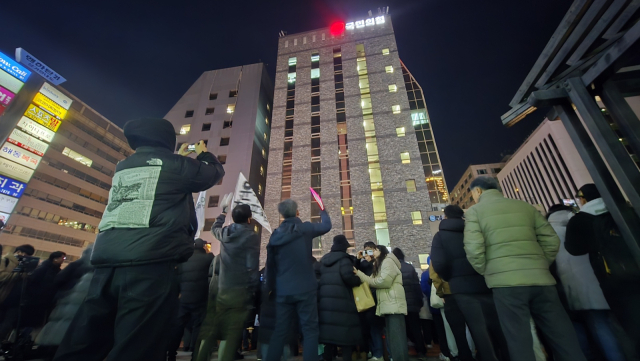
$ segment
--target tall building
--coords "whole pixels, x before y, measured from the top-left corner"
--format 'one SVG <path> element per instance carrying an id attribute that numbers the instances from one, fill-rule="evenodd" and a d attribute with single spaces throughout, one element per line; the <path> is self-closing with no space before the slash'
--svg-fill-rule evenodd
<path id="1" fill-rule="evenodd" d="M 278 202 L 290 198 L 298 202 L 301 219 L 319 222 L 319 210 L 309 193 L 310 186 L 321 195 L 333 224 L 332 232 L 314 241 L 314 255 L 319 256 L 330 250 L 333 236 L 343 233 L 358 249 L 368 240 L 383 245 L 402 248 L 411 262 L 425 261 L 431 245 L 431 231 L 424 218 L 433 209 L 422 161 L 412 117 L 419 109 L 410 106 L 391 20 L 387 13 L 348 23 L 336 23 L 327 28 L 302 33 L 280 36 L 275 84 L 272 137 L 265 202 L 265 211 L 273 229 L 279 225 Z M 268 234 L 262 234 L 263 246 L 268 242 Z"/>
<path id="2" fill-rule="evenodd" d="M 491 176 L 497 179 L 509 156 L 507 156 L 499 163 L 482 164 L 469 166 L 450 194 L 451 198 L 451 203 L 459 206 L 464 209 L 467 209 L 476 203 L 472 197 L 468 187 L 474 179 L 480 176 Z"/>
<path id="3" fill-rule="evenodd" d="M 31 104 L 9 139 L 16 138 L 11 142 L 42 156 L 34 170 L 21 197 L 17 202 L 1 235 L 1 242 L 5 253 L 22 244 L 32 244 L 36 250 L 35 256 L 46 258 L 53 251 L 67 252 L 67 262 L 78 259 L 85 247 L 95 241 L 99 223 L 107 203 L 113 175 L 118 162 L 133 153 L 121 129 L 64 89 L 46 84 L 33 101 L 39 105 Z M 50 113 L 47 109 L 60 109 L 53 103 L 61 101 L 55 95 L 72 100 L 69 110 L 64 110 L 65 115 L 55 119 L 60 114 Z"/>
<path id="4" fill-rule="evenodd" d="M 432 205 L 433 211 L 441 211 L 449 202 L 449 195 L 446 188 L 446 183 L 429 115 L 427 109 L 423 91 L 421 87 L 402 61 L 401 62 L 402 70 L 409 103 L 412 121 L 419 147 L 421 160 L 430 198 Z"/>
<path id="5" fill-rule="evenodd" d="M 208 150 L 217 156 L 220 162 L 224 164 L 225 176 L 219 183 L 207 191 L 205 217 L 205 227 L 200 237 L 212 243 L 214 253 L 218 245 L 209 231 L 220 212 L 219 202 L 225 194 L 234 192 L 240 172 L 244 175 L 263 205 L 266 180 L 268 151 L 271 138 L 271 107 L 273 99 L 273 84 L 263 63 L 253 64 L 204 72 L 165 116 L 174 126 L 178 135 L 177 149 L 184 143 L 192 144 L 202 140 L 206 141 Z M 256 224 L 256 230 L 260 232 L 260 226 Z"/>
<path id="6" fill-rule="evenodd" d="M 576 204 L 575 195 L 583 184 L 594 183 L 575 146 L 561 121 L 545 119 L 508 161 L 498 176 L 501 186 L 506 197 L 522 200 L 534 205 L 540 205 L 545 211 L 555 204 Z"/>

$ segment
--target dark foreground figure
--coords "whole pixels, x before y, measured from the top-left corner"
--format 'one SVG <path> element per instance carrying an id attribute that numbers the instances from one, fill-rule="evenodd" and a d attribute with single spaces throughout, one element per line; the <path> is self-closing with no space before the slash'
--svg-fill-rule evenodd
<path id="1" fill-rule="evenodd" d="M 141 119 L 128 122 L 124 128 L 124 134 L 135 153 L 117 165 L 107 207 L 101 221 L 91 261 L 96 268 L 86 299 L 73 320 L 54 360 L 101 361 L 164 360 L 170 327 L 175 319 L 178 306 L 178 293 L 177 264 L 186 261 L 193 253 L 193 241 L 197 223 L 192 193 L 205 190 L 216 184 L 224 174 L 223 168 L 214 155 L 208 152 L 202 140 L 196 146 L 197 159 L 188 158 L 187 143 L 180 150 L 180 155 L 172 154 L 176 144 L 175 131 L 171 123 L 163 119 Z"/>

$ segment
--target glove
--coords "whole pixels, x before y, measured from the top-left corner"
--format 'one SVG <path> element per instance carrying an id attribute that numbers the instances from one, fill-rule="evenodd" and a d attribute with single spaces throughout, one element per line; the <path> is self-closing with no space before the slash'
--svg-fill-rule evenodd
<path id="1" fill-rule="evenodd" d="M 224 213 L 226 214 L 231 204 L 233 196 L 233 193 L 228 193 L 230 194 L 225 195 L 220 203 L 220 207 L 222 208 L 222 213 Z"/>

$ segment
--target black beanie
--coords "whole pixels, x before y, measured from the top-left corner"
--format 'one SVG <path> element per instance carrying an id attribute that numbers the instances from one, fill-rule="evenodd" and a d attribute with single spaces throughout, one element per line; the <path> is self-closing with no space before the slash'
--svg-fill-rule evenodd
<path id="1" fill-rule="evenodd" d="M 345 236 L 343 235 L 338 235 L 334 237 L 333 242 L 331 249 L 332 252 L 337 251 L 346 252 L 350 245 Z"/>
<path id="2" fill-rule="evenodd" d="M 29 256 L 32 256 L 35 252 L 35 251 L 34 247 L 28 244 L 27 244 L 16 247 L 15 252 L 16 252 L 20 251 L 25 253 Z"/>
<path id="3" fill-rule="evenodd" d="M 591 183 L 590 184 L 586 184 L 581 187 L 578 192 L 576 196 L 576 198 L 585 198 L 587 202 L 589 202 L 595 199 L 600 198 L 601 198 L 601 196 L 598 190 L 595 185 L 596 184 Z"/>
<path id="4" fill-rule="evenodd" d="M 205 243 L 204 239 L 198 238 L 194 240 L 194 248 L 204 249 Z"/>
<path id="5" fill-rule="evenodd" d="M 141 146 L 149 146 L 166 148 L 174 152 L 176 145 L 176 134 L 173 125 L 167 120 L 159 118 L 142 118 L 127 122 L 123 128 L 124 134 L 131 148 L 135 150 Z"/>

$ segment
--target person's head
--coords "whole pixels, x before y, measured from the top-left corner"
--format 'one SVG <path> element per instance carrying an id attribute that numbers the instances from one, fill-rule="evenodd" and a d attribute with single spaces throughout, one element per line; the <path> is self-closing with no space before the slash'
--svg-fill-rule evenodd
<path id="1" fill-rule="evenodd" d="M 472 181 L 469 187 L 469 189 L 475 202 L 478 203 L 481 195 L 484 191 L 492 190 L 494 189 L 499 191 L 500 187 L 498 182 L 495 178 L 487 176 L 480 176 Z"/>
<path id="2" fill-rule="evenodd" d="M 278 204 L 278 210 L 279 212 L 285 219 L 299 216 L 298 207 L 296 202 L 290 199 L 286 199 Z"/>
<path id="3" fill-rule="evenodd" d="M 602 196 L 600 194 L 594 183 L 590 183 L 582 186 L 576 195 L 580 202 L 580 205 L 583 205 Z"/>
<path id="4" fill-rule="evenodd" d="M 400 261 L 404 261 L 405 257 L 405 256 L 402 250 L 401 249 L 396 247 L 396 248 L 393 249 L 392 252 Z"/>
<path id="5" fill-rule="evenodd" d="M 369 241 L 364 243 L 364 250 L 370 250 L 374 251 L 377 247 L 376 243 Z"/>
<path id="6" fill-rule="evenodd" d="M 123 132 L 131 148 L 135 150 L 141 146 L 148 146 L 165 148 L 175 152 L 176 144 L 176 133 L 172 124 L 167 120 L 160 118 L 143 118 L 129 121 L 124 125 Z"/>
<path id="7" fill-rule="evenodd" d="M 198 238 L 194 240 L 194 247 L 195 249 L 204 250 L 206 242 L 202 239 L 200 238 Z"/>
<path id="8" fill-rule="evenodd" d="M 554 213 L 561 211 L 566 211 L 573 212 L 573 208 L 569 206 L 562 204 L 555 204 L 550 207 L 547 213 L 546 217 L 548 220 L 550 216 Z"/>
<path id="9" fill-rule="evenodd" d="M 336 235 L 333 240 L 333 244 L 331 248 L 331 252 L 346 252 L 350 245 L 347 239 L 344 235 Z"/>
<path id="10" fill-rule="evenodd" d="M 374 257 L 375 259 L 373 273 L 374 275 L 378 275 L 378 274 L 381 269 L 382 263 L 386 257 L 389 253 L 388 249 L 384 246 L 378 245 L 375 250 L 374 253 Z"/>
<path id="11" fill-rule="evenodd" d="M 464 212 L 460 206 L 456 205 L 449 205 L 444 208 L 445 219 L 459 219 L 463 218 L 464 214 Z"/>
<path id="12" fill-rule="evenodd" d="M 239 224 L 243 224 L 250 223 L 252 216 L 251 206 L 244 204 L 240 204 L 233 209 L 232 214 L 232 218 L 234 222 L 235 223 Z"/>
<path id="13" fill-rule="evenodd" d="M 14 254 L 17 256 L 32 256 L 35 252 L 35 251 L 34 247 L 28 244 L 23 245 L 19 246 L 15 249 Z"/>
<path id="14" fill-rule="evenodd" d="M 66 253 L 59 251 L 55 251 L 50 254 L 49 259 L 52 263 L 59 266 L 62 265 L 62 264 L 66 258 Z"/>

